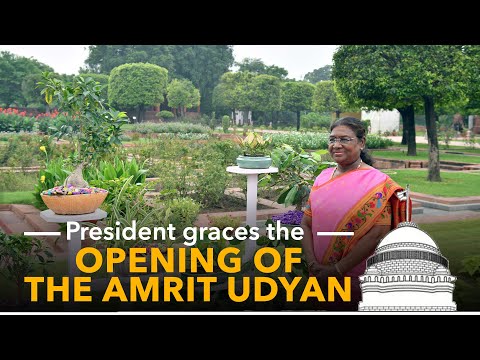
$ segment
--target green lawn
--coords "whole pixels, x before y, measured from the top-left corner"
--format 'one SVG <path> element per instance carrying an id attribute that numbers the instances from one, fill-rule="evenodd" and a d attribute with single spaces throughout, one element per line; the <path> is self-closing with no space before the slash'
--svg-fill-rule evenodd
<path id="1" fill-rule="evenodd" d="M 456 151 L 464 153 L 468 153 L 479 154 L 480 156 L 480 149 L 476 148 L 472 148 L 467 146 L 449 145 L 448 147 L 441 143 L 439 143 L 439 149 L 441 152 L 450 151 Z M 428 150 L 429 148 L 429 144 L 417 143 L 416 145 L 416 149 L 419 150 Z M 407 145 L 402 145 L 398 142 L 394 142 L 394 146 L 392 146 L 396 148 L 400 147 L 403 148 L 406 153 L 407 147 Z"/>
<path id="2" fill-rule="evenodd" d="M 451 197 L 474 196 L 480 196 L 480 171 L 470 172 L 450 172 L 440 171 L 441 182 L 430 182 L 426 180 L 429 169 L 420 169 L 416 170 L 404 169 L 385 169 L 381 171 L 387 174 L 400 185 L 404 187 L 409 183 L 411 192 L 416 192 L 438 196 Z"/>
<path id="3" fill-rule="evenodd" d="M 379 150 L 370 150 L 370 154 L 371 154 L 373 158 L 383 158 L 403 160 L 409 160 L 413 161 L 418 160 L 424 160 L 428 161 L 429 155 L 428 149 L 417 149 L 417 156 L 407 156 L 407 149 L 401 151 Z M 450 161 L 467 163 L 471 163 L 480 164 L 480 156 L 468 155 L 454 154 L 448 153 L 441 151 L 439 155 L 440 160 L 446 161 Z"/>
<path id="4" fill-rule="evenodd" d="M 480 255 L 480 241 L 478 235 L 480 232 L 480 222 L 477 218 L 470 220 L 456 221 L 425 224 L 418 224 L 419 228 L 427 233 L 432 237 L 440 248 L 441 252 L 449 261 L 452 273 L 456 273 L 460 271 L 461 267 L 461 262 L 466 256 L 475 255 Z"/>
<path id="5" fill-rule="evenodd" d="M 35 198 L 33 194 L 33 191 L 19 191 L 15 192 L 1 192 L 0 195 L 0 204 L 26 204 L 33 205 L 34 203 Z"/>
<path id="6" fill-rule="evenodd" d="M 449 268 L 452 274 L 457 277 L 453 297 L 454 300 L 457 304 L 457 310 L 462 311 L 480 311 L 480 277 L 472 277 L 462 271 L 462 262 L 466 257 L 474 255 L 480 255 L 480 243 L 478 234 L 480 233 L 480 222 L 477 218 L 472 220 L 456 221 L 427 224 L 418 224 L 419 228 L 427 233 L 437 244 L 443 256 L 447 258 L 449 262 Z"/>

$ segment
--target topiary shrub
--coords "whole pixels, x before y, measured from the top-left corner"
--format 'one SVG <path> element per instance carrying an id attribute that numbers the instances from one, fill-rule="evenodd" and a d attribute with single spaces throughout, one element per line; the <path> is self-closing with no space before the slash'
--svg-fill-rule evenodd
<path id="1" fill-rule="evenodd" d="M 228 115 L 224 115 L 222 118 L 222 125 L 223 131 L 224 133 L 228 133 L 231 122 L 231 120 L 229 116 Z"/>
<path id="2" fill-rule="evenodd" d="M 163 110 L 157 113 L 156 112 L 156 117 L 161 118 L 159 119 L 166 120 L 171 119 L 175 117 L 173 113 L 171 111 Z"/>

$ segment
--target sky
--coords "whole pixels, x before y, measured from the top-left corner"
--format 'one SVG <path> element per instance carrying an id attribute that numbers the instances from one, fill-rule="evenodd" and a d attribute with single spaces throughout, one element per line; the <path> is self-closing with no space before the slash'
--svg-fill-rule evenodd
<path id="1" fill-rule="evenodd" d="M 288 77 L 302 80 L 305 74 L 321 67 L 332 64 L 332 58 L 336 45 L 234 45 L 233 50 L 233 54 L 236 62 L 240 62 L 245 58 L 259 58 L 268 66 L 275 65 L 284 68 L 289 72 Z M 84 66 L 84 62 L 88 55 L 88 45 L 0 45 L 0 51 L 8 51 L 19 56 L 23 56 L 28 58 L 32 57 L 41 62 L 53 68 L 55 72 L 62 74 L 78 74 L 79 68 Z"/>

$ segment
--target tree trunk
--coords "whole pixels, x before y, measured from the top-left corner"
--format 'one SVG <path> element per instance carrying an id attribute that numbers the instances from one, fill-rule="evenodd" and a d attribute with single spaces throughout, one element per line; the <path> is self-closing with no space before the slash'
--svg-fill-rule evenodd
<path id="1" fill-rule="evenodd" d="M 441 182 L 440 171 L 439 151 L 438 142 L 437 132 L 436 127 L 434 105 L 434 101 L 432 96 L 424 96 L 425 116 L 426 125 L 427 131 L 427 135 L 429 146 L 429 154 L 428 175 L 427 180 L 434 182 Z"/>
<path id="2" fill-rule="evenodd" d="M 407 156 L 417 156 L 416 151 L 416 138 L 414 118 L 414 109 L 413 105 L 408 105 L 408 106 L 398 109 L 402 117 L 403 125 L 403 129 L 402 144 L 408 144 Z"/>
<path id="3" fill-rule="evenodd" d="M 298 111 L 296 112 L 297 118 L 297 122 L 296 126 L 298 132 L 300 128 L 300 111 Z"/>
<path id="4" fill-rule="evenodd" d="M 138 110 L 138 114 L 137 121 L 141 123 L 144 122 L 145 116 L 145 109 L 144 105 L 139 105 Z"/>
<path id="5" fill-rule="evenodd" d="M 243 113 L 243 121 L 244 125 L 246 120 L 246 123 L 250 125 L 249 118 L 248 120 L 248 115 L 249 111 L 248 110 L 244 110 Z"/>
<path id="6" fill-rule="evenodd" d="M 405 116 L 403 111 L 404 111 L 403 107 L 400 111 L 400 109 L 396 109 L 400 112 L 401 116 L 402 127 L 403 129 L 402 134 L 401 145 L 405 145 L 408 144 L 407 137 L 408 139 L 408 130 L 406 124 Z"/>

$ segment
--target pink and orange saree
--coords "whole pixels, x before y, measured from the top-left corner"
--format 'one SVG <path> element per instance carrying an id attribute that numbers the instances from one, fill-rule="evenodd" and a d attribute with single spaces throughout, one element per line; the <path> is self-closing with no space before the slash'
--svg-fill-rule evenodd
<path id="1" fill-rule="evenodd" d="M 313 246 L 316 259 L 320 264 L 331 265 L 342 259 L 369 230 L 376 224 L 390 225 L 392 230 L 401 222 L 406 221 L 406 201 L 400 201 L 394 193 L 403 189 L 388 176 L 377 169 L 360 169 L 349 172 L 335 178 L 331 179 L 334 168 L 327 168 L 315 179 L 304 215 L 312 217 L 312 226 Z M 366 268 L 366 262 L 365 260 L 343 275 L 353 277 L 357 277 L 363 274 Z M 332 236 L 318 236 L 316 232 L 354 232 L 353 236 L 336 235 Z"/>

